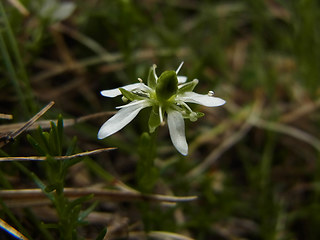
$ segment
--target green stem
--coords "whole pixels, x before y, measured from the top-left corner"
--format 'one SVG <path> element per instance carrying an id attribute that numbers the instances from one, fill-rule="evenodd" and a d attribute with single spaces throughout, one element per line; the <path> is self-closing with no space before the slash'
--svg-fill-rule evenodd
<path id="1" fill-rule="evenodd" d="M 145 132 L 141 135 L 139 143 L 138 151 L 140 157 L 137 166 L 136 174 L 138 189 L 142 192 L 147 193 L 151 192 L 155 185 L 159 175 L 158 170 L 154 165 L 154 161 L 156 156 L 156 132 L 150 134 Z"/>

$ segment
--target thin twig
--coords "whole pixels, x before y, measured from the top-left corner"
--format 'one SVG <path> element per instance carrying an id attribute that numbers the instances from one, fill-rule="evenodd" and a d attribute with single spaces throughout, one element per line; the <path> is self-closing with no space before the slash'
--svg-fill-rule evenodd
<path id="1" fill-rule="evenodd" d="M 243 138 L 249 131 L 261 112 L 261 105 L 262 105 L 260 100 L 257 100 L 249 116 L 245 122 L 241 127 L 236 133 L 233 133 L 227 138 L 215 149 L 209 154 L 203 162 L 202 162 L 196 167 L 190 171 L 187 175 L 188 178 L 197 176 L 202 173 L 209 167 L 216 162 L 217 159 L 225 152 L 233 146 Z"/>
<path id="2" fill-rule="evenodd" d="M 284 114 L 280 119 L 280 122 L 285 123 L 289 123 L 295 121 L 300 118 L 305 116 L 311 113 L 316 111 L 320 106 L 320 99 L 319 99 L 314 102 L 309 102 L 301 105 L 301 107 L 297 108 L 296 107 L 294 111 Z"/>
<path id="3" fill-rule="evenodd" d="M 13 116 L 10 114 L 6 114 L 0 113 L 0 119 L 4 119 L 9 120 L 13 119 Z"/>
<path id="4" fill-rule="evenodd" d="M 30 14 L 30 13 L 22 3 L 18 0 L 8 0 L 21 14 L 25 16 L 29 16 Z"/>
<path id="5" fill-rule="evenodd" d="M 148 236 L 152 238 L 159 239 L 165 239 L 170 240 L 168 239 L 177 240 L 194 240 L 194 239 L 180 234 L 176 233 L 161 231 L 152 231 L 145 233 L 147 232 L 142 232 L 138 231 L 140 232 L 131 232 L 129 233 L 130 237 L 138 237 L 139 239 L 142 237 Z"/>
<path id="6" fill-rule="evenodd" d="M 47 111 L 54 105 L 54 101 L 51 101 L 50 103 L 41 110 L 34 116 L 22 126 L 14 131 L 2 137 L 2 139 L 0 139 L 0 147 L 4 146 L 6 144 L 11 141 L 12 141 L 23 132 L 29 128 L 31 126 Z"/>
<path id="7" fill-rule="evenodd" d="M 154 194 L 144 194 L 137 192 L 126 192 L 115 190 L 102 189 L 88 188 L 65 188 L 64 193 L 67 197 L 72 198 L 77 198 L 88 195 L 93 194 L 95 200 L 105 200 L 126 202 L 139 201 L 162 202 L 186 202 L 196 200 L 198 196 L 173 196 Z M 44 200 L 47 198 L 41 189 L 23 189 L 19 190 L 0 190 L 0 198 L 5 201 L 12 202 L 16 201 L 28 203 L 28 200 L 34 200 L 39 202 L 39 200 Z"/>
<path id="8" fill-rule="evenodd" d="M 263 120 L 262 119 L 258 119 L 257 121 L 250 123 L 256 127 L 271 130 L 280 133 L 282 133 L 300 140 L 305 142 L 312 146 L 313 147 L 318 151 L 320 151 L 320 139 L 319 139 L 308 133 L 304 131 L 285 124 L 272 122 Z"/>
<path id="9" fill-rule="evenodd" d="M 54 25 L 51 27 L 62 33 L 66 34 L 84 45 L 99 55 L 103 55 L 108 56 L 109 53 L 107 52 L 105 48 L 104 48 L 98 43 L 94 40 L 78 31 L 75 29 L 69 27 L 61 23 L 58 23 Z"/>
<path id="10" fill-rule="evenodd" d="M 75 158 L 80 157 L 88 156 L 89 155 L 98 154 L 102 152 L 109 151 L 116 149 L 117 148 L 103 148 L 94 150 L 91 151 L 83 152 L 67 156 L 53 156 L 52 158 L 56 160 L 66 160 Z M 31 156 L 29 157 L 2 157 L 0 158 L 0 162 L 15 161 L 44 161 L 48 158 L 47 157 L 35 156 Z"/>
<path id="11" fill-rule="evenodd" d="M 2 228 L 11 234 L 19 239 L 24 240 L 28 240 L 28 238 L 27 238 L 22 234 L 6 222 L 4 220 L 0 219 L 0 227 Z"/>
<path id="12" fill-rule="evenodd" d="M 50 69 L 46 69 L 46 70 L 33 77 L 33 82 L 38 82 L 55 76 L 63 73 L 67 71 L 73 71 L 94 65 L 105 63 L 114 63 L 123 59 L 123 55 L 119 53 L 113 54 L 103 54 L 98 56 L 90 57 L 85 59 L 79 60 L 71 66 L 61 64 L 57 64 L 55 68 Z M 153 58 L 156 56 L 165 56 L 173 54 L 172 49 L 162 49 L 157 51 L 146 49 L 148 50 L 140 50 L 136 51 L 132 58 L 137 61 L 141 61 L 147 59 Z M 182 57 L 188 54 L 188 49 L 184 48 L 180 48 L 176 53 L 177 57 Z"/>
<path id="13" fill-rule="evenodd" d="M 193 240 L 195 239 L 179 234 L 170 232 L 160 231 L 150 231 L 147 236 L 154 237 L 161 239 L 165 239 L 182 240 Z"/>
<path id="14" fill-rule="evenodd" d="M 77 118 L 69 119 L 65 119 L 63 120 L 64 126 L 65 127 L 71 126 L 77 123 L 84 122 L 93 119 L 98 118 L 103 116 L 103 117 L 112 115 L 116 112 L 112 111 L 107 111 L 109 112 L 101 112 L 88 115 Z M 16 123 L 10 124 L 0 125 L 0 133 L 6 133 L 14 131 L 19 128 L 23 127 L 26 123 L 24 122 L 22 123 Z M 39 126 L 43 129 L 48 129 L 51 127 L 50 122 L 58 123 L 56 119 L 52 120 L 44 120 L 38 121 L 31 126 L 27 129 L 24 130 L 33 130 L 38 128 Z"/>

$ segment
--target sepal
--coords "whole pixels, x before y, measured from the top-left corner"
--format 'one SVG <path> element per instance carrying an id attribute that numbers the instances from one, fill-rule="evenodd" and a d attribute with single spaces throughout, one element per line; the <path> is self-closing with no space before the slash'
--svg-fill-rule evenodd
<path id="1" fill-rule="evenodd" d="M 134 93 L 124 89 L 125 88 L 119 88 L 119 89 L 124 97 L 131 101 L 137 100 L 141 100 L 144 99 L 144 98 L 135 94 Z"/>
<path id="2" fill-rule="evenodd" d="M 158 107 L 156 106 L 154 106 L 151 111 L 148 123 L 149 127 L 149 132 L 152 133 L 154 132 L 157 127 L 161 124 L 160 117 L 158 110 Z"/>
<path id="3" fill-rule="evenodd" d="M 199 82 L 198 79 L 194 79 L 193 81 L 180 85 L 178 90 L 178 94 L 182 94 L 186 92 L 192 92 L 198 83 Z"/>
<path id="4" fill-rule="evenodd" d="M 175 71 L 164 71 L 157 80 L 156 93 L 158 100 L 163 101 L 164 101 L 168 100 L 171 96 L 175 95 L 178 89 L 178 82 L 177 75 Z"/>
<path id="5" fill-rule="evenodd" d="M 156 87 L 157 82 L 155 70 L 155 65 L 150 68 L 148 78 L 147 83 L 150 88 L 155 89 Z"/>

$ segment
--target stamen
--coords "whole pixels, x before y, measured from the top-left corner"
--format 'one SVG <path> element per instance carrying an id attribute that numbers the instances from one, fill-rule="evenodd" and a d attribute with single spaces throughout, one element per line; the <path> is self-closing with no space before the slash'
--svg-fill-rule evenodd
<path id="1" fill-rule="evenodd" d="M 147 98 L 150 98 L 150 94 L 149 93 L 139 89 L 138 90 L 134 90 L 131 92 L 139 96 Z"/>
<path id="2" fill-rule="evenodd" d="M 138 78 L 138 80 L 141 84 L 143 81 L 141 78 Z"/>
<path id="3" fill-rule="evenodd" d="M 176 74 L 178 74 L 178 72 L 179 72 L 181 68 L 184 63 L 183 60 L 176 71 Z"/>
<path id="4" fill-rule="evenodd" d="M 195 112 L 191 112 L 193 113 L 190 113 L 189 117 L 190 115 L 190 121 L 195 122 L 197 119 L 197 114 Z"/>
<path id="5" fill-rule="evenodd" d="M 122 96 L 122 100 L 125 104 L 128 100 L 125 96 Z"/>
<path id="6" fill-rule="evenodd" d="M 188 111 L 192 113 L 193 111 L 192 110 L 185 102 L 181 101 L 182 102 L 178 102 L 185 107 Z"/>
<path id="7" fill-rule="evenodd" d="M 163 107 L 159 106 L 159 110 L 160 122 L 163 126 L 164 124 L 162 112 L 162 108 Z"/>
<path id="8" fill-rule="evenodd" d="M 156 71 L 155 70 L 157 66 L 155 65 L 157 64 L 153 64 L 153 73 L 156 80 L 158 80 L 158 78 L 156 74 Z"/>

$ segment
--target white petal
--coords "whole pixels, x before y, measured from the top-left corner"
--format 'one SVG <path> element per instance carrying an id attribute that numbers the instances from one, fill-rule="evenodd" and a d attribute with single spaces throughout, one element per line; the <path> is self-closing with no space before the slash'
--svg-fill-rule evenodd
<path id="1" fill-rule="evenodd" d="M 98 133 L 98 139 L 102 139 L 107 137 L 115 133 L 120 130 L 133 120 L 142 109 L 149 106 L 149 104 L 142 101 L 140 102 L 142 103 L 136 105 L 121 109 L 116 114 L 103 124 Z"/>
<path id="2" fill-rule="evenodd" d="M 105 90 L 101 91 L 101 95 L 105 96 L 106 97 L 114 97 L 122 95 L 122 94 L 119 88 L 114 88 L 116 89 Z M 145 84 L 141 83 L 133 83 L 135 84 L 131 84 L 121 87 L 122 88 L 128 91 L 133 91 L 131 90 L 138 89 L 145 90 L 146 88 L 149 89 Z"/>
<path id="3" fill-rule="evenodd" d="M 179 112 L 174 110 L 170 110 L 169 109 L 167 118 L 168 122 L 169 131 L 172 142 L 176 149 L 183 155 L 187 155 L 188 153 L 188 146 L 186 141 L 185 132 L 184 120 L 182 114 Z"/>
<path id="4" fill-rule="evenodd" d="M 185 76 L 177 76 L 178 80 L 178 82 L 179 84 L 184 83 L 187 81 L 187 77 Z"/>
<path id="5" fill-rule="evenodd" d="M 214 97 L 207 95 L 200 94 L 192 92 L 186 92 L 176 97 L 176 100 L 180 100 L 186 102 L 195 103 L 209 107 L 221 106 L 221 105 L 225 104 L 226 101 L 220 98 Z"/>
<path id="6" fill-rule="evenodd" d="M 151 106 L 152 104 L 150 100 L 148 99 L 143 100 L 133 101 L 127 104 L 115 107 L 117 108 L 115 109 L 120 109 L 129 107 L 142 104 L 142 102 L 145 103 L 146 106 Z"/>

